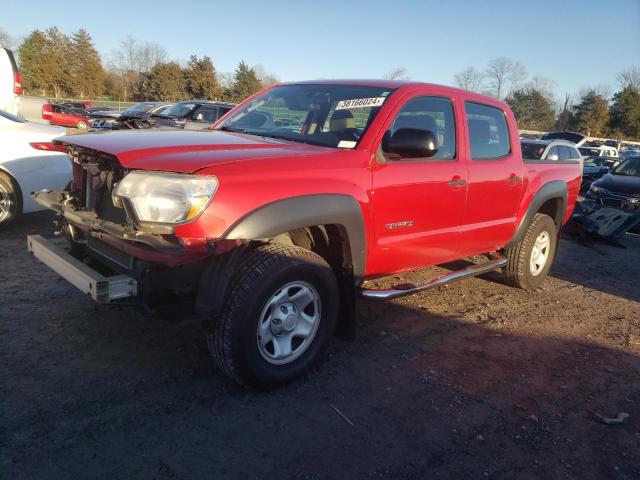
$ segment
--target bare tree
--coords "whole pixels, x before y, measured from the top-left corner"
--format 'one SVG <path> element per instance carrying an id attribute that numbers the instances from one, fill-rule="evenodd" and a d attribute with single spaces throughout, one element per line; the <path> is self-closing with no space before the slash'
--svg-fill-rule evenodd
<path id="1" fill-rule="evenodd" d="M 542 76 L 536 75 L 528 82 L 526 86 L 529 88 L 539 91 L 546 99 L 555 104 L 555 97 L 553 92 L 555 88 L 555 82 L 549 79 Z"/>
<path id="2" fill-rule="evenodd" d="M 640 68 L 632 67 L 621 72 L 615 77 L 621 89 L 623 89 L 630 86 L 637 91 L 640 91 Z"/>
<path id="3" fill-rule="evenodd" d="M 5 31 L 4 30 L 0 30 L 0 47 L 4 47 L 13 50 L 14 44 L 13 38 Z"/>
<path id="4" fill-rule="evenodd" d="M 496 98 L 501 99 L 520 87 L 526 78 L 527 74 L 526 69 L 521 63 L 513 61 L 505 57 L 500 57 L 489 61 L 485 74 L 488 83 L 489 93 Z"/>
<path id="5" fill-rule="evenodd" d="M 261 83 L 265 87 L 270 86 L 280 82 L 280 81 L 274 74 L 268 73 L 262 64 L 258 64 L 252 67 L 257 77 Z"/>
<path id="6" fill-rule="evenodd" d="M 165 63 L 167 59 L 167 53 L 160 45 L 154 42 L 148 42 L 141 44 L 130 35 L 120 42 L 119 48 L 112 53 L 112 58 L 111 63 L 112 69 L 118 72 L 122 79 L 124 87 L 124 93 L 126 98 L 134 96 L 142 87 L 143 74 L 150 72 L 153 67 L 161 63 Z"/>
<path id="7" fill-rule="evenodd" d="M 456 86 L 464 90 L 478 92 L 482 89 L 483 85 L 484 77 L 482 73 L 478 71 L 473 67 L 469 67 L 464 70 L 454 75 L 454 82 Z"/>
<path id="8" fill-rule="evenodd" d="M 407 80 L 409 79 L 407 70 L 403 67 L 396 67 L 383 75 L 383 78 L 387 80 Z"/>

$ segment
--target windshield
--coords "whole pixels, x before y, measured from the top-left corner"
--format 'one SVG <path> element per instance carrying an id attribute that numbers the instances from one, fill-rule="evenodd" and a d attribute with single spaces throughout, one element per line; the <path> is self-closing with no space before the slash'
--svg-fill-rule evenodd
<path id="1" fill-rule="evenodd" d="M 18 117 L 3 110 L 0 110 L 0 116 L 1 116 L 13 122 L 20 123 L 27 123 L 22 119 Z"/>
<path id="2" fill-rule="evenodd" d="M 233 131 L 330 147 L 347 148 L 354 148 L 381 107 L 394 89 L 368 86 L 295 84 L 274 87 L 260 95 L 247 104 L 231 113 L 216 129 Z"/>
<path id="3" fill-rule="evenodd" d="M 620 164 L 612 170 L 612 173 L 619 175 L 633 176 L 640 177 L 640 157 L 632 157 L 627 159 Z"/>
<path id="4" fill-rule="evenodd" d="M 601 151 L 599 149 L 587 148 L 582 147 L 578 149 L 582 155 L 590 157 L 595 157 L 600 156 Z"/>
<path id="5" fill-rule="evenodd" d="M 154 104 L 150 103 L 139 103 L 128 109 L 125 113 L 144 112 L 151 110 L 154 106 Z"/>
<path id="6" fill-rule="evenodd" d="M 178 103 L 168 108 L 161 113 L 161 116 L 174 117 L 183 117 L 187 115 L 198 107 L 198 104 L 192 103 Z"/>
<path id="7" fill-rule="evenodd" d="M 528 142 L 521 142 L 522 153 L 523 159 L 540 159 L 547 145 L 543 144 Z"/>

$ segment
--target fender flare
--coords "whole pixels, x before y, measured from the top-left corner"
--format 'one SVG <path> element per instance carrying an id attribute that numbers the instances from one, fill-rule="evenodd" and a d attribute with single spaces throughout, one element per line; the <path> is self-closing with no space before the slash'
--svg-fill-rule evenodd
<path id="1" fill-rule="evenodd" d="M 521 241 L 524 236 L 536 213 L 538 213 L 543 204 L 549 200 L 556 199 L 560 201 L 560 205 L 556 212 L 554 220 L 559 231 L 567 209 L 568 199 L 568 188 L 566 183 L 561 180 L 553 180 L 542 186 L 534 196 L 523 218 L 520 223 L 512 240 L 507 244 L 505 248 L 509 248 L 514 246 Z"/>
<path id="2" fill-rule="evenodd" d="M 343 226 L 348 236 L 354 280 L 356 284 L 360 283 L 364 277 L 366 258 L 366 239 L 364 223 L 360 206 L 357 200 L 349 195 L 339 194 L 310 194 L 279 200 L 260 207 L 244 216 L 234 224 L 223 234 L 222 238 L 240 240 L 250 240 L 273 237 L 282 233 L 305 227 L 333 224 Z"/>

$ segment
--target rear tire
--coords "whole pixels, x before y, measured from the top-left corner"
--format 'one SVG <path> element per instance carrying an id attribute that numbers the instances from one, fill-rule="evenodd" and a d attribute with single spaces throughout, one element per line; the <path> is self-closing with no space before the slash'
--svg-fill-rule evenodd
<path id="1" fill-rule="evenodd" d="M 551 217 L 545 214 L 536 213 L 523 238 L 518 244 L 505 251 L 508 263 L 505 269 L 506 280 L 510 285 L 528 290 L 539 288 L 549 272 L 556 255 L 558 236 L 558 230 L 555 223 Z"/>
<path id="2" fill-rule="evenodd" d="M 322 257 L 308 250 L 298 247 L 279 244 L 268 244 L 257 248 L 246 255 L 229 286 L 223 312 L 215 319 L 212 332 L 208 337 L 209 348 L 215 362 L 222 372 L 242 385 L 260 388 L 274 388 L 288 383 L 302 375 L 316 364 L 326 351 L 333 334 L 338 313 L 339 297 L 336 279 L 330 267 Z"/>
<path id="3" fill-rule="evenodd" d="M 22 201 L 19 189 L 11 177 L 4 173 L 0 172 L 0 229 L 8 225 L 16 219 L 22 212 Z"/>

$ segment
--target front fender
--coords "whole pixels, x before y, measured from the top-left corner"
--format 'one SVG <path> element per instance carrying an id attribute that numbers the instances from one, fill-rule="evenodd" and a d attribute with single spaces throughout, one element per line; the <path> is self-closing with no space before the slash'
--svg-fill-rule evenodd
<path id="1" fill-rule="evenodd" d="M 228 239 L 248 240 L 275 237 L 279 234 L 300 228 L 318 225 L 341 225 L 347 232 L 353 268 L 354 280 L 359 283 L 364 277 L 366 258 L 366 241 L 365 228 L 361 209 L 358 201 L 349 195 L 337 194 L 310 194 L 279 200 L 261 207 L 247 214 L 229 228 L 221 237 Z"/>

